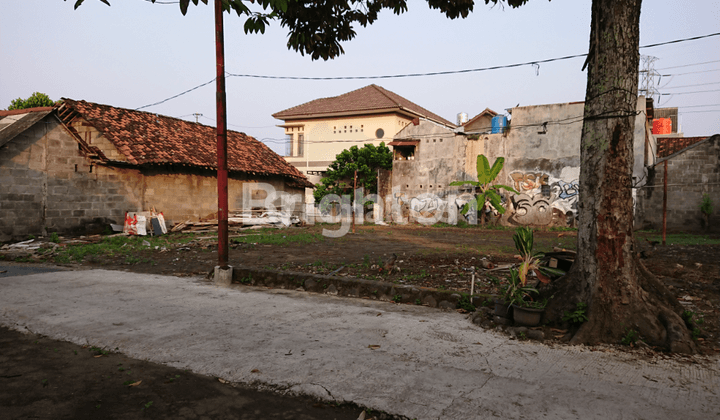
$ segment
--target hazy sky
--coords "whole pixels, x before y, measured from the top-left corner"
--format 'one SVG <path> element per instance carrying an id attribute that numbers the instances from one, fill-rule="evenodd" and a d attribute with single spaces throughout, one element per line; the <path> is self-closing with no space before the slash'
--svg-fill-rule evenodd
<path id="1" fill-rule="evenodd" d="M 133 109 L 158 102 L 215 78 L 213 6 L 190 6 L 187 16 L 182 16 L 177 4 L 163 5 L 140 0 L 110 0 L 111 8 L 96 0 L 88 0 L 77 10 L 73 10 L 74 0 L 0 0 L 0 109 L 6 108 L 12 99 L 29 96 L 33 91 L 45 92 L 53 99 L 64 97 Z M 286 31 L 275 21 L 264 35 L 244 35 L 242 17 L 225 14 L 226 68 L 227 73 L 281 76 L 326 77 L 393 75 L 471 69 L 533 61 L 587 52 L 590 27 L 590 0 L 534 0 L 520 9 L 487 6 L 480 0 L 469 18 L 451 21 L 419 0 L 409 0 L 409 11 L 399 17 L 386 10 L 372 26 L 357 29 L 357 38 L 344 44 L 345 55 L 331 61 L 314 61 L 286 48 Z M 472 117 L 487 107 L 501 113 L 517 104 L 534 105 L 584 100 L 586 72 L 581 72 L 584 57 L 534 66 L 450 75 L 369 80 L 302 81 L 228 77 L 228 129 L 249 133 L 283 154 L 283 131 L 271 114 L 322 97 L 336 96 L 375 82 L 453 122 L 460 111 Z M 654 67 L 664 76 L 658 81 L 661 107 L 679 107 L 681 128 L 687 137 L 720 133 L 720 35 L 709 38 L 640 50 L 642 54 L 658 57 Z M 645 0 L 641 16 L 641 46 L 720 32 L 720 0 Z M 143 110 L 194 121 L 193 113 L 202 113 L 199 122 L 215 126 L 215 86 L 213 82 L 170 101 Z"/>

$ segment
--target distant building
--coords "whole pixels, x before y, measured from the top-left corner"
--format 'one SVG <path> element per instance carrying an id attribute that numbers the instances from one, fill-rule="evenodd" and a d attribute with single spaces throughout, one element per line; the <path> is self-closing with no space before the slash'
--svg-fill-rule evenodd
<path id="1" fill-rule="evenodd" d="M 353 146 L 361 147 L 367 143 L 378 145 L 382 142 L 389 143 L 398 132 L 411 123 L 415 119 L 422 118 L 443 126 L 454 128 L 454 124 L 402 97 L 377 85 L 373 84 L 335 97 L 317 99 L 273 114 L 274 117 L 285 122 L 279 126 L 283 127 L 287 140 L 286 160 L 306 175 L 311 182 L 319 183 L 329 164 L 333 162 L 338 153 Z"/>

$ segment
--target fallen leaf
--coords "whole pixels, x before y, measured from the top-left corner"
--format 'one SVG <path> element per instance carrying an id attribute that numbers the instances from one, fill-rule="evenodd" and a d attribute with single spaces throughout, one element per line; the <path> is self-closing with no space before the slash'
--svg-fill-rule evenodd
<path id="1" fill-rule="evenodd" d="M 376 317 L 377 316 L 381 316 L 383 314 L 381 313 L 377 313 Z"/>
<path id="2" fill-rule="evenodd" d="M 380 345 L 370 345 L 367 347 L 373 350 L 377 349 L 381 347 Z"/>
<path id="3" fill-rule="evenodd" d="M 142 380 L 135 382 L 128 385 L 130 387 L 132 387 L 137 386 L 141 384 Z"/>
<path id="4" fill-rule="evenodd" d="M 251 373 L 260 373 L 260 370 L 258 369 L 253 369 L 252 368 Z"/>
<path id="5" fill-rule="evenodd" d="M 472 344 L 476 345 L 482 345 L 482 343 L 478 342 Z"/>
<path id="6" fill-rule="evenodd" d="M 228 381 L 227 381 L 221 378 L 218 378 L 218 381 L 221 383 L 226 384 L 230 382 Z"/>
<path id="7" fill-rule="evenodd" d="M 567 330 L 555 329 L 556 328 L 551 328 L 549 329 L 553 332 L 562 333 L 564 333 L 562 334 L 567 333 Z"/>
<path id="8" fill-rule="evenodd" d="M 104 355 L 98 355 L 94 356 L 94 358 L 99 358 L 103 356 Z"/>

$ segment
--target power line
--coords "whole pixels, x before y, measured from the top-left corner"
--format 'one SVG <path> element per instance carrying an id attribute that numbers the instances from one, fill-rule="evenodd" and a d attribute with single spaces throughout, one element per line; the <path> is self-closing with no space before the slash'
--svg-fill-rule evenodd
<path id="1" fill-rule="evenodd" d="M 147 105 L 145 105 L 135 109 L 135 110 L 139 110 L 161 104 L 178 97 L 193 91 L 199 88 L 214 82 L 217 78 L 213 78 L 213 79 L 207 82 L 200 85 L 194 87 L 178 94 L 158 102 Z"/>
<path id="2" fill-rule="evenodd" d="M 677 76 L 683 75 L 694 74 L 704 73 L 720 71 L 720 69 L 713 69 L 709 70 L 699 71 L 682 73 L 670 74 L 663 74 L 661 75 L 662 77 Z"/>
<path id="3" fill-rule="evenodd" d="M 677 66 L 663 68 L 661 69 L 656 69 L 659 70 L 666 70 L 671 69 L 688 67 L 693 66 L 702 65 L 707 64 L 720 62 L 720 60 L 715 60 L 713 61 L 703 62 L 699 63 L 695 63 Z"/>
<path id="4" fill-rule="evenodd" d="M 662 96 L 676 95 L 693 94 L 700 93 L 715 92 L 719 92 L 720 90 L 720 89 L 715 89 L 717 90 L 710 90 L 698 91 L 688 92 L 668 93 L 658 94 Z"/>
<path id="5" fill-rule="evenodd" d="M 538 66 L 545 63 L 568 60 L 587 56 L 587 53 L 585 53 L 540 60 L 505 65 L 501 65 L 481 68 L 435 72 L 372 76 L 349 76 L 325 77 L 276 76 L 226 73 L 229 77 L 239 77 L 282 80 L 313 80 L 317 81 L 334 80 L 367 80 L 418 77 L 459 74 L 513 68 L 525 66 Z M 640 48 L 648 48 L 702 39 L 711 37 L 720 36 L 720 32 L 710 34 L 658 43 L 641 46 Z M 137 110 L 161 104 L 190 92 L 213 82 L 215 79 L 158 102 L 140 107 L 135 109 Z"/>
<path id="6" fill-rule="evenodd" d="M 662 89 L 675 89 L 688 87 L 692 87 L 710 85 L 715 85 L 720 84 L 720 82 L 713 82 L 709 83 L 705 83 L 689 85 L 677 86 L 669 87 L 665 87 Z"/>

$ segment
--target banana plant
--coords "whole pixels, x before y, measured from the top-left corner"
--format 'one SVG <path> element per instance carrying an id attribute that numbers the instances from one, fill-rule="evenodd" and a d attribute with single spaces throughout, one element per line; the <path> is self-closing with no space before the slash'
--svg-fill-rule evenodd
<path id="1" fill-rule="evenodd" d="M 496 180 L 495 179 L 504 166 L 505 157 L 498 157 L 491 167 L 486 156 L 481 154 L 477 156 L 477 181 L 465 180 L 467 181 L 455 181 L 449 184 L 452 186 L 461 186 L 466 184 L 470 184 L 480 189 L 480 192 L 469 202 L 464 205 L 461 211 L 462 214 L 467 214 L 473 203 L 477 209 L 482 209 L 487 201 L 501 214 L 504 214 L 506 210 L 502 204 L 502 200 L 500 194 L 500 189 L 504 189 L 518 195 L 518 192 L 511 187 L 506 185 L 498 184 L 489 185 Z"/>

